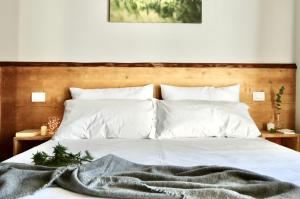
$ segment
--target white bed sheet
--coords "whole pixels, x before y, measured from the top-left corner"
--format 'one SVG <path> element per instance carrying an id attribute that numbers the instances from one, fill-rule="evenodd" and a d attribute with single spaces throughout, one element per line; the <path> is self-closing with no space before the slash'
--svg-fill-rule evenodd
<path id="1" fill-rule="evenodd" d="M 223 138 L 203 138 L 199 139 L 162 140 L 152 140 L 144 139 L 134 140 L 122 139 L 90 140 L 70 140 L 60 141 L 60 143 L 68 147 L 70 151 L 75 152 L 89 150 L 94 157 L 98 158 L 108 154 L 113 154 L 134 162 L 144 164 L 169 165 L 185 166 L 206 165 L 230 166 L 248 170 L 273 177 L 283 181 L 294 183 L 300 186 L 300 153 L 272 143 L 261 138 L 253 139 Z M 36 193 L 32 196 L 24 197 L 27 199 L 36 199 L 40 198 L 47 199 L 54 198 L 58 199 L 81 198 L 94 198 L 74 193 L 58 188 L 47 188 Z M 37 151 L 45 151 L 51 153 L 53 148 L 57 143 L 57 141 L 51 140 L 45 143 L 7 160 L 4 162 L 14 162 L 31 163 L 32 154 Z"/>

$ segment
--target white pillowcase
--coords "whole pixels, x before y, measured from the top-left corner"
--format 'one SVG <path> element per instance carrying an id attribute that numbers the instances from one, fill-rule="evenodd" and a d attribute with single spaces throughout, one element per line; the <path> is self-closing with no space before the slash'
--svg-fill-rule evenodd
<path id="1" fill-rule="evenodd" d="M 62 123 L 59 128 L 54 137 L 55 140 L 70 139 L 82 139 L 105 138 L 149 138 L 155 136 L 155 106 L 153 100 L 69 100 L 65 102 L 65 111 Z"/>
<path id="2" fill-rule="evenodd" d="M 74 88 L 70 88 L 72 99 L 87 99 L 91 100 L 102 99 L 130 99 L 143 100 L 152 99 L 153 97 L 153 93 L 154 87 L 153 84 L 141 87 L 136 87 L 118 88 L 114 88 L 94 89 L 88 89 Z"/>
<path id="3" fill-rule="evenodd" d="M 239 102 L 240 98 L 240 86 L 238 83 L 237 85 L 225 87 L 218 88 L 212 87 L 180 87 L 165 85 L 161 85 L 161 90 L 162 98 L 165 100 L 195 100 L 216 101 L 224 101 L 235 102 Z"/>
<path id="4" fill-rule="evenodd" d="M 260 132 L 248 112 L 248 106 L 243 103 L 219 102 L 197 101 L 157 101 L 157 124 L 156 128 L 157 132 L 157 138 L 163 139 L 178 138 L 183 138 L 216 137 L 226 137 L 249 138 L 254 138 L 260 136 Z"/>

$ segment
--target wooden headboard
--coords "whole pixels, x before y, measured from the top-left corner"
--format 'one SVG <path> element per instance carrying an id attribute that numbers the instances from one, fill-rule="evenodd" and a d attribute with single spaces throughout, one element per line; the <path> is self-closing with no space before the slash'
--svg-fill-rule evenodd
<path id="1" fill-rule="evenodd" d="M 155 84 L 155 96 L 160 98 L 159 88 L 159 84 L 167 84 L 179 86 L 225 86 L 232 85 L 237 83 L 241 84 L 241 101 L 247 103 L 250 107 L 250 112 L 258 127 L 262 129 L 267 122 L 271 119 L 273 114 L 272 101 L 274 93 L 272 95 L 272 87 L 276 90 L 282 85 L 285 85 L 286 91 L 283 101 L 282 122 L 283 126 L 289 128 L 294 128 L 295 124 L 295 109 L 296 65 L 292 64 L 183 64 L 154 64 L 150 63 L 128 64 L 104 63 L 54 63 L 0 62 L 0 69 L 2 78 L 0 91 L 1 109 L 0 121 L 1 126 L 0 137 L 0 148 L 3 152 L 3 147 L 7 147 L 8 152 L 5 157 L 11 154 L 11 141 L 15 131 L 31 128 L 39 128 L 42 124 L 46 122 L 48 117 L 54 115 L 62 116 L 64 107 L 63 102 L 70 97 L 68 87 L 97 88 L 139 86 L 149 84 Z M 31 103 L 31 92 L 42 91 L 46 92 L 46 103 Z M 252 91 L 264 91 L 266 94 L 266 102 L 252 102 Z"/>

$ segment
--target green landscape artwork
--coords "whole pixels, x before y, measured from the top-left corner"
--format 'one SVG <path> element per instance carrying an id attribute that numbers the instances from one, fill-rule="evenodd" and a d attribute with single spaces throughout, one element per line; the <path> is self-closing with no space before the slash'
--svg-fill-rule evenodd
<path id="1" fill-rule="evenodd" d="M 109 14 L 110 22 L 122 22 L 145 23 L 202 23 L 202 0 L 110 0 L 110 12 Z"/>

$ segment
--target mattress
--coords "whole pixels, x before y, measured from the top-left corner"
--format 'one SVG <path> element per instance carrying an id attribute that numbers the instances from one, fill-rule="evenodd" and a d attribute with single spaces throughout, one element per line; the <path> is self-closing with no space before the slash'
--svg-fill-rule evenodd
<path id="1" fill-rule="evenodd" d="M 70 151 L 75 152 L 87 150 L 96 158 L 109 154 L 113 154 L 121 157 L 133 162 L 144 164 L 188 166 L 205 165 L 214 165 L 235 167 L 252 171 L 261 174 L 270 176 L 280 180 L 293 183 L 300 186 L 300 153 L 267 141 L 261 138 L 251 139 L 227 138 L 206 138 L 196 139 L 191 139 L 152 140 L 146 139 L 114 139 L 74 140 L 61 140 L 60 144 L 67 146 Z M 38 192 L 31 196 L 23 197 L 27 199 L 34 199 L 41 198 L 46 199 L 54 198 L 58 199 L 81 198 L 93 198 L 74 193 L 58 188 L 48 188 Z M 5 161 L 6 162 L 12 162 L 31 163 L 32 154 L 38 151 L 45 151 L 51 154 L 53 147 L 59 142 L 51 140 Z"/>

